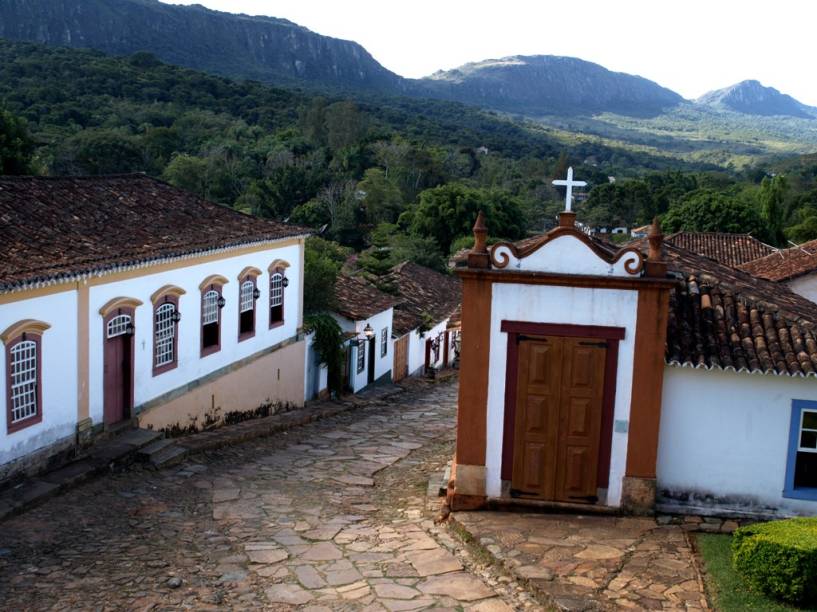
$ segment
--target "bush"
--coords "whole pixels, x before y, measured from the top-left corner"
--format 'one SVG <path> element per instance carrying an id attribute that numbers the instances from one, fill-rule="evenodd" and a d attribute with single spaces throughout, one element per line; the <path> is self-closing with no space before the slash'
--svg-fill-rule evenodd
<path id="1" fill-rule="evenodd" d="M 734 533 L 732 545 L 732 559 L 735 569 L 743 576 L 750 586 L 772 597 L 796 604 L 817 603 L 817 518 L 797 518 L 787 520 L 756 524 L 738 529 Z"/>

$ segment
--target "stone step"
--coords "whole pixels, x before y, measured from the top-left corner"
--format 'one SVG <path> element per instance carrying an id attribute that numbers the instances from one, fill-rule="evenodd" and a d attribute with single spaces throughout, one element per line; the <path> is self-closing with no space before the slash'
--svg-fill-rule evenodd
<path id="1" fill-rule="evenodd" d="M 150 461 L 153 456 L 167 448 L 167 447 L 175 445 L 175 440 L 168 438 L 160 438 L 144 446 L 137 451 L 137 458 L 141 461 Z"/>
<path id="2" fill-rule="evenodd" d="M 164 439 L 164 433 L 146 429 L 132 429 L 117 436 L 117 441 L 132 445 L 136 449 L 140 449 L 159 440 Z"/>
<path id="3" fill-rule="evenodd" d="M 40 479 L 46 482 L 58 485 L 62 491 L 77 485 L 91 477 L 96 473 L 98 468 L 92 462 L 87 459 L 83 459 L 69 464 L 59 469 L 42 476 Z"/>
<path id="4" fill-rule="evenodd" d="M 152 454 L 149 460 L 149 465 L 156 469 L 160 469 L 181 463 L 188 456 L 188 450 L 174 444 L 171 444 Z"/>

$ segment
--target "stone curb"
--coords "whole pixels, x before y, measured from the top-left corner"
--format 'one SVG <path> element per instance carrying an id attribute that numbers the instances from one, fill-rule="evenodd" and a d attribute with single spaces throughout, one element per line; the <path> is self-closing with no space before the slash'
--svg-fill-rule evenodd
<path id="1" fill-rule="evenodd" d="M 193 455 L 258 438 L 266 437 L 374 403 L 385 402 L 407 391 L 405 387 L 398 387 L 386 393 L 358 396 L 352 396 L 341 401 L 325 400 L 313 406 L 290 411 L 260 419 L 252 419 L 236 424 L 175 439 L 173 444 L 184 451 L 173 460 L 174 465 Z M 0 522 L 31 509 L 42 503 L 51 497 L 69 490 L 84 482 L 118 468 L 127 468 L 134 460 L 140 448 L 121 448 L 121 452 L 110 453 L 111 447 L 106 446 L 91 454 L 51 472 L 25 481 L 0 493 Z"/>

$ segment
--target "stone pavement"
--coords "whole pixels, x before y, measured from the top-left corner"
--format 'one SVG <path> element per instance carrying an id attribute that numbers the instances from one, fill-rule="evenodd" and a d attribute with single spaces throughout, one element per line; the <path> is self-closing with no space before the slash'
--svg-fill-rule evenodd
<path id="1" fill-rule="evenodd" d="M 535 606 L 522 587 L 461 545 L 444 527 L 435 527 L 431 518 L 438 508 L 424 496 L 429 473 L 441 471 L 453 450 L 456 387 L 451 383 L 432 385 L 403 394 L 387 403 L 373 404 L 267 438 L 206 452 L 172 469 L 158 472 L 138 469 L 86 483 L 26 513 L 0 523 L 0 596 L 4 610 L 131 610 L 210 609 L 411 610 L 426 608 L 494 612 Z"/>
<path id="2" fill-rule="evenodd" d="M 686 530 L 682 525 L 660 524 L 649 518 L 484 512 L 456 512 L 450 518 L 458 528 L 465 531 L 517 578 L 526 581 L 530 589 L 558 609 L 573 610 L 602 609 L 708 609 L 703 587 Z"/>

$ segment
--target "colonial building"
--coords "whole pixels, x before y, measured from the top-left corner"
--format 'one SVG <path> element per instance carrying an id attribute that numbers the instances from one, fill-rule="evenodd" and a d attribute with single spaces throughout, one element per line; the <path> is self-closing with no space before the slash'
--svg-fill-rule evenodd
<path id="1" fill-rule="evenodd" d="M 449 366 L 454 362 L 459 350 L 459 323 L 452 321 L 452 316 L 458 308 L 461 294 L 461 283 L 456 276 L 444 274 L 412 262 L 403 262 L 392 269 L 387 279 L 396 288 L 399 299 L 394 308 L 394 322 L 393 335 L 395 339 L 393 379 L 397 381 L 405 377 Z"/>
<path id="2" fill-rule="evenodd" d="M 6 406 L 0 418 L 0 478 L 35 469 L 48 457 L 88 441 L 97 431 L 137 420 L 139 426 L 152 428 L 197 427 L 223 419 L 227 412 L 252 410 L 265 403 L 304 403 L 304 343 L 301 338 L 304 229 L 255 218 L 209 202 L 143 175 L 81 178 L 0 177 L 0 214 L 5 232 L 0 247 L 0 335 L 2 341 L 0 390 Z"/>
<path id="3" fill-rule="evenodd" d="M 799 295 L 673 244 L 663 244 L 659 230 L 652 228 L 647 256 L 634 246 L 619 250 L 576 229 L 572 212 L 563 212 L 557 229 L 519 244 L 499 243 L 488 250 L 481 216 L 475 227 L 475 246 L 458 273 L 463 281 L 462 334 L 457 442 L 448 499 L 453 509 L 483 507 L 513 499 L 530 504 L 600 505 L 642 512 L 659 507 L 683 511 L 761 514 L 816 514 L 817 502 L 817 307 Z"/>
<path id="4" fill-rule="evenodd" d="M 817 239 L 792 248 L 783 249 L 743 264 L 740 268 L 753 276 L 783 284 L 793 291 L 817 303 Z"/>
<path id="5" fill-rule="evenodd" d="M 334 316 L 347 338 L 347 370 L 345 374 L 346 385 L 349 390 L 355 393 L 373 383 L 383 380 L 390 380 L 392 371 L 392 337 L 394 306 L 397 301 L 395 297 L 381 291 L 363 279 L 341 273 L 335 284 L 335 299 Z"/>

